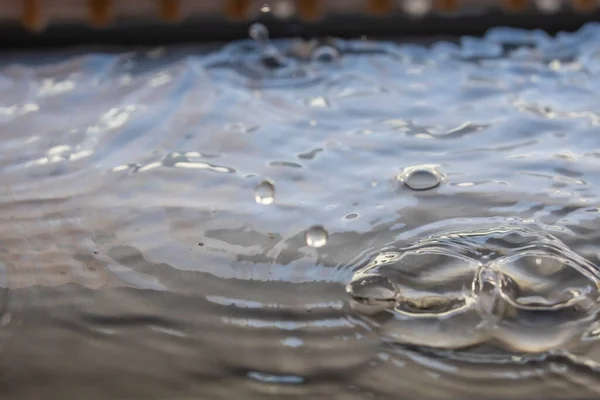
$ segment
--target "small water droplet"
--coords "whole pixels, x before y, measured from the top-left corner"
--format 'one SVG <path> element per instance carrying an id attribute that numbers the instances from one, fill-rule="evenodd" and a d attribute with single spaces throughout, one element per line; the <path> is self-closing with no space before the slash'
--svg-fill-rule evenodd
<path id="1" fill-rule="evenodd" d="M 406 169 L 396 178 L 401 181 L 409 188 L 413 190 L 425 190 L 432 189 L 440 185 L 442 178 L 440 174 L 433 168 L 429 166 L 414 166 Z"/>
<path id="2" fill-rule="evenodd" d="M 274 203 L 275 187 L 273 182 L 269 180 L 264 180 L 258 184 L 255 189 L 255 201 L 260 204 L 267 205 Z"/>
<path id="3" fill-rule="evenodd" d="M 316 62 L 325 63 L 332 63 L 339 60 L 340 55 L 337 49 L 331 46 L 322 46 L 316 49 L 315 49 L 311 56 L 312 60 Z"/>
<path id="4" fill-rule="evenodd" d="M 311 247 L 318 248 L 323 247 L 326 243 L 328 239 L 328 233 L 325 228 L 319 225 L 316 225 L 309 228 L 306 232 L 305 237 L 307 245 Z"/>
<path id="5" fill-rule="evenodd" d="M 269 33 L 267 28 L 263 24 L 259 23 L 255 23 L 250 26 L 249 31 L 249 36 L 259 44 L 264 46 L 268 42 L 269 38 Z"/>

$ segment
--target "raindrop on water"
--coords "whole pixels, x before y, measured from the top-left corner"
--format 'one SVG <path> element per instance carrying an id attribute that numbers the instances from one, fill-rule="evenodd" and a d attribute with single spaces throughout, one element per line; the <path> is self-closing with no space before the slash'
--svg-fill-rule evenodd
<path id="1" fill-rule="evenodd" d="M 412 167 L 407 169 L 396 178 L 403 182 L 409 189 L 416 190 L 425 190 L 432 189 L 440 185 L 442 178 L 440 174 L 433 168 L 426 166 L 420 166 L 416 167 Z"/>
<path id="2" fill-rule="evenodd" d="M 274 183 L 269 180 L 264 180 L 256 186 L 254 194 L 255 194 L 255 201 L 260 204 L 267 205 L 274 203 L 275 188 Z"/>
<path id="3" fill-rule="evenodd" d="M 249 31 L 249 36 L 259 44 L 264 46 L 268 42 L 269 38 L 269 33 L 267 28 L 263 24 L 255 23 L 250 26 Z"/>
<path id="4" fill-rule="evenodd" d="M 307 245 L 311 247 L 318 248 L 323 247 L 326 243 L 328 239 L 328 234 L 325 228 L 319 225 L 316 225 L 309 228 L 306 232 L 305 237 Z"/>
<path id="5" fill-rule="evenodd" d="M 325 63 L 332 63 L 340 59 L 340 55 L 337 49 L 331 46 L 322 46 L 316 49 L 315 49 L 311 56 L 312 60 L 316 62 Z"/>

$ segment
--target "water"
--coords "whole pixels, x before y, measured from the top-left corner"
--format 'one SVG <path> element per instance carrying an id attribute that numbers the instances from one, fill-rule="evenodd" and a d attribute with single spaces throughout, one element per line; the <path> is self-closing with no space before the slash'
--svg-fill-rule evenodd
<path id="1" fill-rule="evenodd" d="M 397 179 L 405 184 L 409 188 L 413 190 L 427 190 L 435 188 L 442 182 L 442 177 L 438 171 L 434 167 L 428 166 L 412 166 L 405 169 L 397 178 Z"/>
<path id="2" fill-rule="evenodd" d="M 600 26 L 591 24 L 576 32 L 551 38 L 542 32 L 494 29 L 483 38 L 461 38 L 427 44 L 330 40 L 242 41 L 222 46 L 166 48 L 159 51 L 81 50 L 58 53 L 4 55 L 1 62 L 0 101 L 2 191 L 0 199 L 0 331 L 1 399 L 285 399 L 594 399 L 600 394 L 598 303 L 600 152 L 598 101 Z M 335 49 L 335 62 L 322 62 L 314 54 L 325 46 Z"/>
<path id="3" fill-rule="evenodd" d="M 257 185 L 255 189 L 255 199 L 257 203 L 267 205 L 273 203 L 275 194 L 275 187 L 273 182 L 269 180 L 264 180 Z"/>
<path id="4" fill-rule="evenodd" d="M 328 234 L 325 228 L 319 225 L 315 225 L 307 229 L 305 236 L 306 240 L 306 244 L 311 247 L 318 248 L 325 246 L 327 242 Z"/>
<path id="5" fill-rule="evenodd" d="M 326 45 L 318 48 L 313 51 L 312 56 L 313 60 L 317 62 L 327 63 L 331 63 L 336 61 L 340 58 L 339 53 L 335 48 L 331 46 Z"/>
<path id="6" fill-rule="evenodd" d="M 269 37 L 269 33 L 266 27 L 262 24 L 258 23 L 255 23 L 250 26 L 249 31 L 249 36 L 253 39 L 259 44 L 264 45 L 268 43 Z"/>

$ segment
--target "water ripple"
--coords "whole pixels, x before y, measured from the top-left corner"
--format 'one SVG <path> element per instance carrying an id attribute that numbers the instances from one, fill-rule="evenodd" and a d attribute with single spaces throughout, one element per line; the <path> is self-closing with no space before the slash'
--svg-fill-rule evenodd
<path id="1" fill-rule="evenodd" d="M 2 381 L 0 399 L 53 398 L 69 399 L 264 398 L 299 397 L 337 399 L 391 398 L 450 399 L 529 399 L 532 392 L 545 399 L 596 398 L 600 392 L 597 305 L 600 205 L 598 88 L 600 25 L 590 24 L 580 30 L 551 37 L 541 31 L 494 28 L 483 37 L 407 43 L 336 39 L 271 41 L 255 32 L 254 39 L 217 46 L 186 46 L 153 50 L 66 50 L 55 53 L 4 55 L 0 64 L 0 170 L 0 338 Z"/>

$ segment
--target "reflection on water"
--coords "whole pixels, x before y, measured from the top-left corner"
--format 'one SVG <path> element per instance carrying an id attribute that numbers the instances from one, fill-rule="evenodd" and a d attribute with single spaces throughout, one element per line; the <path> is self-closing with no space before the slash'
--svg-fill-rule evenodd
<path id="1" fill-rule="evenodd" d="M 494 29 L 483 38 L 466 38 L 427 46 L 362 40 L 269 41 L 266 30 L 254 25 L 250 39 L 218 48 L 169 48 L 148 53 L 117 51 L 5 55 L 1 63 L 0 102 L 2 190 L 0 194 L 0 363 L 1 399 L 236 399 L 293 398 L 328 399 L 591 399 L 600 396 L 598 301 L 600 158 L 598 99 L 600 64 L 600 26 L 591 24 L 577 32 L 550 37 L 540 31 Z"/>

